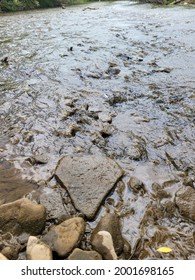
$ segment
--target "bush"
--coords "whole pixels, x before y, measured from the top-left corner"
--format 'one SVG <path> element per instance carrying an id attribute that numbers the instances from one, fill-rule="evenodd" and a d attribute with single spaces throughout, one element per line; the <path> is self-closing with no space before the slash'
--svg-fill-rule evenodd
<path id="1" fill-rule="evenodd" d="M 36 8 L 40 7 L 41 8 L 57 7 L 65 5 L 68 5 L 81 4 L 89 2 L 93 2 L 95 0 L 0 0 L 0 11 L 7 12 L 12 12 L 22 10 L 27 10 Z M 106 0 L 101 0 L 104 1 Z"/>
<path id="2" fill-rule="evenodd" d="M 0 9 L 1 11 L 10 12 L 21 10 L 32 9 L 39 7 L 39 1 L 37 0 L 0 0 Z"/>
<path id="3" fill-rule="evenodd" d="M 64 5 L 79 4 L 79 3 L 88 2 L 85 0 L 0 0 L 0 11 L 7 12 L 12 12 L 20 10 L 27 10 L 37 8 L 39 7 L 42 8 L 56 7 Z"/>
<path id="4" fill-rule="evenodd" d="M 41 8 L 54 7 L 60 6 L 61 5 L 61 1 L 59 0 L 39 0 L 39 4 Z"/>
<path id="5" fill-rule="evenodd" d="M 18 6 L 18 1 L 8 0 L 1 0 L 0 3 L 0 8 L 1 10 L 6 12 L 10 11 L 14 11 L 17 10 Z"/>

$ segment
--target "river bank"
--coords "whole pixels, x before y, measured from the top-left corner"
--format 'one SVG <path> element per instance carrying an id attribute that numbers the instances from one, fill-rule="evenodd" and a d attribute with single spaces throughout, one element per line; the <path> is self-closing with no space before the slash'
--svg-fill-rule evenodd
<path id="1" fill-rule="evenodd" d="M 38 0 L 25 1 L 21 0 L 21 1 L 4 0 L 0 2 L 0 13 L 11 12 L 23 11 L 35 9 L 40 9 L 51 8 L 60 7 L 64 9 L 69 6 L 85 4 L 95 2 L 94 0 L 90 1 L 91 0 Z M 195 4 L 195 0 L 146 0 L 140 1 L 137 2 L 148 3 L 167 6 L 165 5 L 188 5 Z M 111 3 L 114 0 L 110 0 Z M 103 1 L 105 0 L 100 0 Z"/>
<path id="2" fill-rule="evenodd" d="M 36 0 L 26 1 L 20 0 L 22 1 L 6 0 L 2 0 L 4 1 L 0 1 L 0 13 L 6 12 L 10 12 L 25 11 L 36 9 L 42 9 L 51 8 L 60 7 L 64 9 L 69 6 L 78 5 L 95 2 L 94 0 L 90 1 L 91 0 Z"/>
<path id="3" fill-rule="evenodd" d="M 0 253 L 9 259 L 32 259 L 37 258 L 30 248 L 46 248 L 45 258 L 61 259 L 66 258 L 75 258 L 132 259 L 195 259 L 194 250 L 194 222 L 195 170 L 194 121 L 195 117 L 194 90 L 194 10 L 186 7 L 156 8 L 149 4 L 141 5 L 124 1 L 112 3 L 94 3 L 90 5 L 81 6 L 24 12 L 2 16 L 0 26 L 0 55 L 2 59 L 0 65 L 0 88 L 1 92 L 0 111 Z M 171 247 L 172 251 L 166 254 L 158 252 L 158 248 L 163 246 Z M 72 239 L 70 247 L 63 241 Z M 61 242 L 64 244 L 63 251 L 59 250 Z M 107 239 L 106 251 L 102 244 Z"/>

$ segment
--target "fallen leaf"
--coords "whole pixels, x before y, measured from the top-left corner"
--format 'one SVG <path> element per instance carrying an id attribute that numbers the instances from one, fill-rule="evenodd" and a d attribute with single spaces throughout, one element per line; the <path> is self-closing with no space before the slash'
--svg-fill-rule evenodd
<path id="1" fill-rule="evenodd" d="M 171 248 L 167 247 L 161 247 L 157 249 L 158 252 L 167 253 L 171 252 L 173 250 Z"/>

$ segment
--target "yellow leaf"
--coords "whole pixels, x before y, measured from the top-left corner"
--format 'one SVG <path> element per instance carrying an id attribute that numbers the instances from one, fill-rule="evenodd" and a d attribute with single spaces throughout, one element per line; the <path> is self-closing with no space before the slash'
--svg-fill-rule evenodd
<path id="1" fill-rule="evenodd" d="M 171 252 L 173 250 L 171 248 L 167 247 L 159 247 L 161 248 L 157 249 L 158 252 L 167 253 Z"/>

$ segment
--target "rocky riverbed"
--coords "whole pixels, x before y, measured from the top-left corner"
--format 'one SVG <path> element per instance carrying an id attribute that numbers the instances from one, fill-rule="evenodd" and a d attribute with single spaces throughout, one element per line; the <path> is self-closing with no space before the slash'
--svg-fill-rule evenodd
<path id="1" fill-rule="evenodd" d="M 0 259 L 191 259 L 195 259 L 195 140 L 194 45 L 194 9 L 187 7 L 155 8 L 149 4 L 141 4 L 126 1 L 110 3 L 96 3 L 81 6 L 3 15 L 0 16 L 0 147 Z M 168 246 L 173 250 L 167 254 L 156 251 L 163 246 Z"/>

